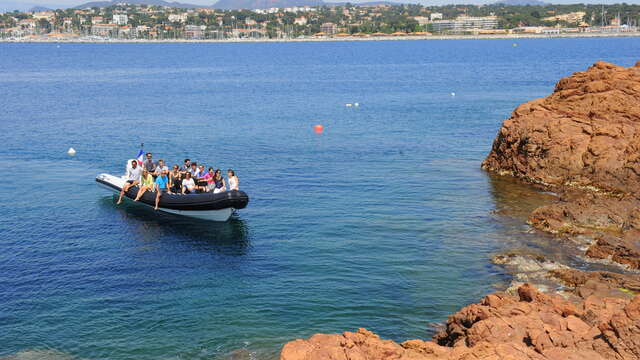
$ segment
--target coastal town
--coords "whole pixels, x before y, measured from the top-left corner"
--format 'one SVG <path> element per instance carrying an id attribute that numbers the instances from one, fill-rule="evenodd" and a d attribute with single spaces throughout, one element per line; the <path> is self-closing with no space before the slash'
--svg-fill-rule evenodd
<path id="1" fill-rule="evenodd" d="M 430 6 L 399 4 L 356 5 L 352 4 L 241 10 L 223 10 L 212 8 L 179 8 L 162 6 L 119 3 L 112 6 L 62 9 L 35 9 L 25 12 L 14 11 L 0 14 L 0 39 L 6 41 L 18 41 L 182 40 L 305 39 L 334 39 L 401 38 L 441 36 L 522 35 L 544 36 L 616 34 L 627 35 L 639 34 L 640 5 L 558 5 L 512 6 L 503 4 Z"/>

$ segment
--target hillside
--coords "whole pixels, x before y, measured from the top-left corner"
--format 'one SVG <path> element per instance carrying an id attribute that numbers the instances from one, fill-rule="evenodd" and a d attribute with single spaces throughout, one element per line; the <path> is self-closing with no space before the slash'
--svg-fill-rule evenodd
<path id="1" fill-rule="evenodd" d="M 236 9 L 257 9 L 278 8 L 282 8 L 296 6 L 319 6 L 327 4 L 322 0 L 220 0 L 213 5 L 214 8 L 227 10 Z"/>
<path id="2" fill-rule="evenodd" d="M 264 9 L 276 7 L 281 8 L 295 6 L 319 6 L 327 4 L 322 0 L 220 0 L 212 5 L 199 5 L 186 3 L 163 1 L 165 0 L 128 0 L 126 3 L 138 5 L 144 4 L 149 5 L 165 6 L 177 8 L 214 8 L 226 10 L 243 9 Z M 122 0 L 112 0 L 110 1 L 96 1 L 85 3 L 74 8 L 106 7 L 115 5 Z"/>
<path id="3" fill-rule="evenodd" d="M 539 0 L 502 0 L 495 3 L 498 4 L 502 4 L 510 6 L 541 6 L 548 5 L 550 4 Z"/>
<path id="4" fill-rule="evenodd" d="M 177 8 L 209 8 L 212 6 L 174 2 L 170 2 L 162 0 L 127 0 L 126 3 L 136 5 L 144 5 L 142 4 L 150 5 L 165 6 Z M 115 5 L 124 1 L 120 0 L 113 0 L 109 1 L 95 1 L 82 4 L 74 7 L 75 8 L 83 9 L 86 8 L 97 7 L 101 8 Z"/>

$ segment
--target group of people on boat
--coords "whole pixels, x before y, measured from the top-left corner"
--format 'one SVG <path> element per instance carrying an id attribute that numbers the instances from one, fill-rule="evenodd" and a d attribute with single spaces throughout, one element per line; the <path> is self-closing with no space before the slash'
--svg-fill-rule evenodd
<path id="1" fill-rule="evenodd" d="M 153 153 L 145 153 L 145 161 L 132 160 L 126 171 L 125 177 L 126 181 L 120 193 L 118 204 L 122 202 L 123 196 L 131 187 L 136 186 L 140 187 L 134 201 L 138 201 L 147 191 L 156 192 L 155 207 L 157 211 L 160 198 L 164 193 L 175 194 L 192 194 L 206 192 L 218 193 L 228 191 L 239 190 L 239 181 L 233 169 L 227 169 L 228 182 L 224 180 L 220 169 L 215 170 L 211 166 L 207 170 L 203 164 L 199 165 L 186 158 L 182 166 L 175 164 L 170 171 L 164 160 L 153 161 Z"/>

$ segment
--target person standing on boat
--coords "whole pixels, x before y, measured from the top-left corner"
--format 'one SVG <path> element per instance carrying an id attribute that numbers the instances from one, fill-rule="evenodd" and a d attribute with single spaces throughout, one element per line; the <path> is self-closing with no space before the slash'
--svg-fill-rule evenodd
<path id="1" fill-rule="evenodd" d="M 155 210 L 158 210 L 158 207 L 161 196 L 165 193 L 170 193 L 169 188 L 168 170 L 163 170 L 161 174 L 156 177 L 155 183 L 156 191 Z"/>
<path id="2" fill-rule="evenodd" d="M 133 186 L 139 185 L 142 173 L 142 168 L 137 166 L 138 164 L 137 160 L 132 160 L 130 169 L 127 165 L 126 176 L 125 174 L 126 181 L 123 186 L 121 191 L 119 197 L 117 204 L 122 204 L 122 199 L 125 193 Z"/>
<path id="3" fill-rule="evenodd" d="M 234 170 L 230 169 L 229 168 L 227 173 L 228 177 L 229 191 L 238 191 L 239 189 L 239 181 L 236 175 L 235 174 Z"/>
<path id="4" fill-rule="evenodd" d="M 152 154 L 150 153 L 146 153 L 146 159 L 143 163 L 143 168 L 153 174 L 155 173 L 156 168 L 156 164 L 152 159 Z"/>

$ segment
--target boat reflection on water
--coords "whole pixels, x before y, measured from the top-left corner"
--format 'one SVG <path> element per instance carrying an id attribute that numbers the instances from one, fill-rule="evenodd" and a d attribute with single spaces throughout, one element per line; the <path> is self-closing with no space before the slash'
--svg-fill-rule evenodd
<path id="1" fill-rule="evenodd" d="M 249 232 L 246 223 L 235 214 L 226 222 L 213 222 L 160 212 L 156 212 L 145 206 L 126 201 L 119 205 L 115 204 L 116 200 L 115 196 L 106 196 L 99 199 L 99 204 L 102 209 L 111 212 L 115 209 L 121 218 L 123 226 L 139 241 L 154 247 L 160 242 L 171 241 L 174 245 L 176 241 L 185 246 L 189 246 L 202 251 L 221 253 L 225 255 L 238 256 L 245 255 L 250 248 L 249 239 Z"/>

